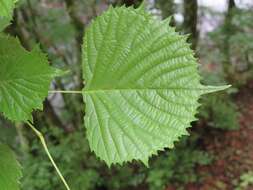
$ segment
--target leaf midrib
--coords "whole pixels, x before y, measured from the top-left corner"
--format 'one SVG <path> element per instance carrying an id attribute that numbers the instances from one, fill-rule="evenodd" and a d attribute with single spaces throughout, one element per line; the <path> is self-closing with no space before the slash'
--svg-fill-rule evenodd
<path id="1" fill-rule="evenodd" d="M 149 91 L 166 90 L 203 90 L 203 88 L 195 88 L 179 87 L 175 88 L 177 87 L 170 87 L 166 88 L 142 88 L 136 89 L 138 88 L 133 88 L 117 89 L 101 89 L 89 90 L 83 89 L 83 92 L 86 93 L 95 93 L 106 92 L 123 91 Z"/>
<path id="2" fill-rule="evenodd" d="M 189 90 L 200 91 L 205 90 L 206 92 L 211 91 L 216 89 L 217 91 L 217 88 L 213 89 L 215 88 L 212 86 L 204 86 L 200 84 L 199 83 L 199 87 L 176 87 L 158 88 L 131 88 L 107 89 L 91 89 L 93 90 L 85 89 L 85 88 L 81 91 L 85 94 L 99 93 L 103 93 L 108 92 L 106 93 L 121 91 L 130 91 L 128 92 L 135 91 L 150 91 L 167 90 Z M 224 86 L 219 86 L 219 89 L 225 89 L 230 87 L 232 85 L 222 85 Z"/>

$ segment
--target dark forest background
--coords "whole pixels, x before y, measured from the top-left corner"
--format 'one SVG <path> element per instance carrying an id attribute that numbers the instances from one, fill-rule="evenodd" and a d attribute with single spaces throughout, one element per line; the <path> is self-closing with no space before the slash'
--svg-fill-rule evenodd
<path id="1" fill-rule="evenodd" d="M 161 152 L 150 160 L 150 167 L 146 168 L 143 164 L 136 162 L 109 168 L 91 153 L 85 135 L 85 128 L 83 124 L 84 107 L 81 95 L 59 94 L 50 95 L 44 103 L 44 112 L 33 112 L 34 123 L 45 135 L 52 154 L 73 190 L 172 190 L 176 189 L 199 190 L 253 190 L 253 63 L 253 5 L 250 1 L 222 0 L 224 4 L 222 11 L 214 9 L 200 2 L 211 2 L 211 0 L 200 1 L 194 0 L 175 1 L 171 0 L 146 0 L 147 9 L 159 19 L 174 15 L 171 25 L 175 26 L 180 33 L 187 33 L 198 58 L 203 83 L 215 85 L 220 84 L 232 84 L 232 88 L 226 91 L 206 96 L 201 99 L 202 106 L 198 115 L 199 121 L 192 123 L 193 128 L 189 131 L 191 135 L 183 138 L 176 145 L 175 149 Z M 71 90 L 84 88 L 81 79 L 81 48 L 83 32 L 93 18 L 102 13 L 111 4 L 115 6 L 124 5 L 138 7 L 141 1 L 131 0 L 21 0 L 14 13 L 14 18 L 12 23 L 4 32 L 19 38 L 26 49 L 31 50 L 38 42 L 43 50 L 47 54 L 51 64 L 59 68 L 66 69 L 72 71 L 65 77 L 56 79 L 51 86 L 52 89 Z M 21 182 L 22 190 L 59 190 L 64 188 L 44 152 L 38 140 L 25 125 L 17 123 L 10 123 L 0 116 L 0 140 L 10 145 L 16 152 L 23 168 L 23 177 Z"/>

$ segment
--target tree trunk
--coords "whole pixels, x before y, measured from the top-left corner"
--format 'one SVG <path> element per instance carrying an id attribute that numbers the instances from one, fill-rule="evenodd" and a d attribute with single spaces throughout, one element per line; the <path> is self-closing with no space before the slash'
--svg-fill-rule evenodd
<path id="1" fill-rule="evenodd" d="M 77 15 L 74 8 L 74 0 L 65 0 L 66 8 L 67 6 L 68 13 L 71 19 L 71 21 L 76 30 L 77 35 L 76 39 L 78 44 L 81 44 L 82 42 L 83 35 L 84 29 L 84 24 Z M 78 48 L 81 49 L 81 48 L 82 47 Z"/>
<path id="2" fill-rule="evenodd" d="M 229 68 L 231 67 L 230 52 L 230 39 L 233 34 L 233 28 L 232 21 L 233 13 L 233 9 L 236 8 L 236 5 L 234 0 L 228 0 L 228 6 L 227 11 L 225 16 L 224 25 L 224 34 L 225 36 L 222 49 L 224 56 L 223 65 L 223 69 L 227 80 L 229 81 L 229 72 L 230 74 Z"/>
<path id="3" fill-rule="evenodd" d="M 142 2 L 142 0 L 117 0 L 116 3 L 120 5 L 126 4 L 124 5 L 129 6 L 135 5 L 133 6 L 138 7 Z"/>
<path id="4" fill-rule="evenodd" d="M 198 5 L 197 0 L 193 0 L 189 1 L 190 0 L 184 0 L 184 18 L 183 27 L 186 34 L 191 34 L 190 40 L 189 40 L 192 44 L 192 49 L 194 49 L 195 50 L 197 45 L 198 39 L 197 21 L 198 17 Z"/>

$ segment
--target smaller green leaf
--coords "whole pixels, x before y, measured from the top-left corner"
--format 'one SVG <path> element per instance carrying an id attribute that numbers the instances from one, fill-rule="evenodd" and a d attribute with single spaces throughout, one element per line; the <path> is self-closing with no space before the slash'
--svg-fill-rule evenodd
<path id="1" fill-rule="evenodd" d="M 20 165 L 16 159 L 14 154 L 7 146 L 0 143 L 0 189 L 3 190 L 18 190 L 19 188 L 19 181 L 22 176 L 21 170 L 21 166 Z"/>
<path id="2" fill-rule="evenodd" d="M 42 110 L 43 106 L 42 102 L 48 94 L 48 90 L 51 82 L 55 76 L 58 76 L 63 73 L 60 70 L 50 67 L 46 56 L 41 51 L 38 46 L 34 48 L 31 52 L 26 51 L 21 45 L 17 39 L 10 37 L 0 35 L 0 112 L 3 112 L 4 116 L 13 121 L 23 121 L 32 120 L 31 112 L 35 109 L 39 109 Z"/>

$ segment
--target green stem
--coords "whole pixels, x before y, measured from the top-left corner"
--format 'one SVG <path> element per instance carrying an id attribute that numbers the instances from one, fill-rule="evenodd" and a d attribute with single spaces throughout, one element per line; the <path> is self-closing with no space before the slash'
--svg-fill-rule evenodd
<path id="1" fill-rule="evenodd" d="M 39 131 L 29 122 L 27 122 L 27 125 L 33 130 L 40 140 L 47 155 L 55 169 L 60 178 L 65 186 L 67 190 L 70 190 L 70 188 L 67 183 L 60 171 L 52 157 L 48 149 L 47 145 L 43 136 L 40 131 Z"/>
<path id="2" fill-rule="evenodd" d="M 59 93 L 72 94 L 81 94 L 82 92 L 83 91 L 79 91 L 65 90 L 54 90 L 50 91 L 47 92 L 51 93 Z"/>

